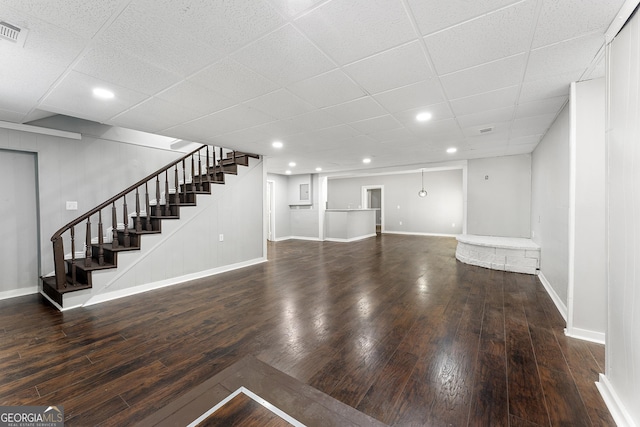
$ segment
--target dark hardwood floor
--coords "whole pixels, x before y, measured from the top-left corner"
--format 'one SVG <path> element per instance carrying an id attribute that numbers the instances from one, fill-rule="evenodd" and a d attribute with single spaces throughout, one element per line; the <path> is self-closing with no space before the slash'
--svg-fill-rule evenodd
<path id="1" fill-rule="evenodd" d="M 353 243 L 290 241 L 269 244 L 269 262 L 204 279 L 94 306 L 59 313 L 36 295 L 0 301 L 0 405 L 64 405 L 66 425 L 128 425 L 141 420 L 245 356 L 250 355 L 387 424 L 397 426 L 560 426 L 615 425 L 594 384 L 604 367 L 604 347 L 564 336 L 564 321 L 536 277 L 469 266 L 455 261 L 455 238 L 383 235 Z"/>

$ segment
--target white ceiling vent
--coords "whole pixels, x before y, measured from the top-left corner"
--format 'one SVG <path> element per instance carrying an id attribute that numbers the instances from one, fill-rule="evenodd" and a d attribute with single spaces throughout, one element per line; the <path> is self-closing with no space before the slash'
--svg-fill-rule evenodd
<path id="1" fill-rule="evenodd" d="M 484 128 L 479 129 L 479 134 L 484 134 L 488 133 L 493 132 L 494 128 L 493 126 L 489 126 Z"/>
<path id="2" fill-rule="evenodd" d="M 16 26 L 0 20 L 0 40 L 4 39 L 15 43 L 21 47 L 24 46 L 25 41 L 28 30 Z"/>

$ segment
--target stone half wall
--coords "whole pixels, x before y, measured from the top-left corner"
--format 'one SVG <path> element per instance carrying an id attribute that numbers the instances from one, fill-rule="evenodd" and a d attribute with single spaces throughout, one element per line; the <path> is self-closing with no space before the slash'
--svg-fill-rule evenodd
<path id="1" fill-rule="evenodd" d="M 540 247 L 530 239 L 468 235 L 457 236 L 458 243 L 456 251 L 456 258 L 460 261 L 468 264 L 496 270 L 538 275 L 540 260 Z"/>

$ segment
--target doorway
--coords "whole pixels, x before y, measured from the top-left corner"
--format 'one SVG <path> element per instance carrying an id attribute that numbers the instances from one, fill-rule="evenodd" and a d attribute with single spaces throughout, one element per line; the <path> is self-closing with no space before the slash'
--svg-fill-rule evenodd
<path id="1" fill-rule="evenodd" d="M 376 186 L 362 186 L 362 206 L 367 209 L 374 209 L 376 212 L 376 231 L 378 234 L 384 232 L 383 197 L 383 185 L 378 185 Z"/>
<path id="2" fill-rule="evenodd" d="M 3 184 L 3 190 L 0 194 L 0 213 L 3 241 L 3 255 L 0 259 L 0 299 L 35 293 L 38 289 L 40 272 L 40 263 L 37 182 L 37 159 L 35 153 L 7 150 L 0 150 L 0 180 Z"/>

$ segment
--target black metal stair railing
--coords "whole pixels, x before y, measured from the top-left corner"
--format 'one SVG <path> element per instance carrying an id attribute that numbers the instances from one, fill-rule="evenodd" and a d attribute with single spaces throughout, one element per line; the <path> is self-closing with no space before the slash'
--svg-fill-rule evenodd
<path id="1" fill-rule="evenodd" d="M 210 193 L 211 185 L 217 183 L 224 183 L 224 173 L 229 171 L 229 165 L 235 166 L 238 156 L 259 157 L 230 150 L 226 152 L 227 158 L 223 158 L 223 149 L 219 147 L 217 156 L 215 146 L 203 145 L 175 161 L 159 169 L 60 228 L 52 237 L 55 275 L 55 289 L 62 292 L 91 287 L 91 271 L 114 267 L 118 252 L 140 248 L 140 235 L 160 232 L 162 219 L 178 218 L 180 205 L 195 205 L 195 195 L 199 193 Z M 85 229 L 82 255 L 78 256 L 76 250 L 78 232 L 77 228 Z M 111 231 L 105 235 L 103 214 L 106 209 L 107 218 L 111 216 Z M 155 204 L 151 200 L 149 189 L 155 189 Z M 65 239 L 70 249 L 70 254 L 65 255 Z M 129 213 L 130 205 L 135 206 L 135 212 Z M 97 243 L 91 238 L 96 235 Z M 144 193 L 143 202 L 140 194 Z"/>

